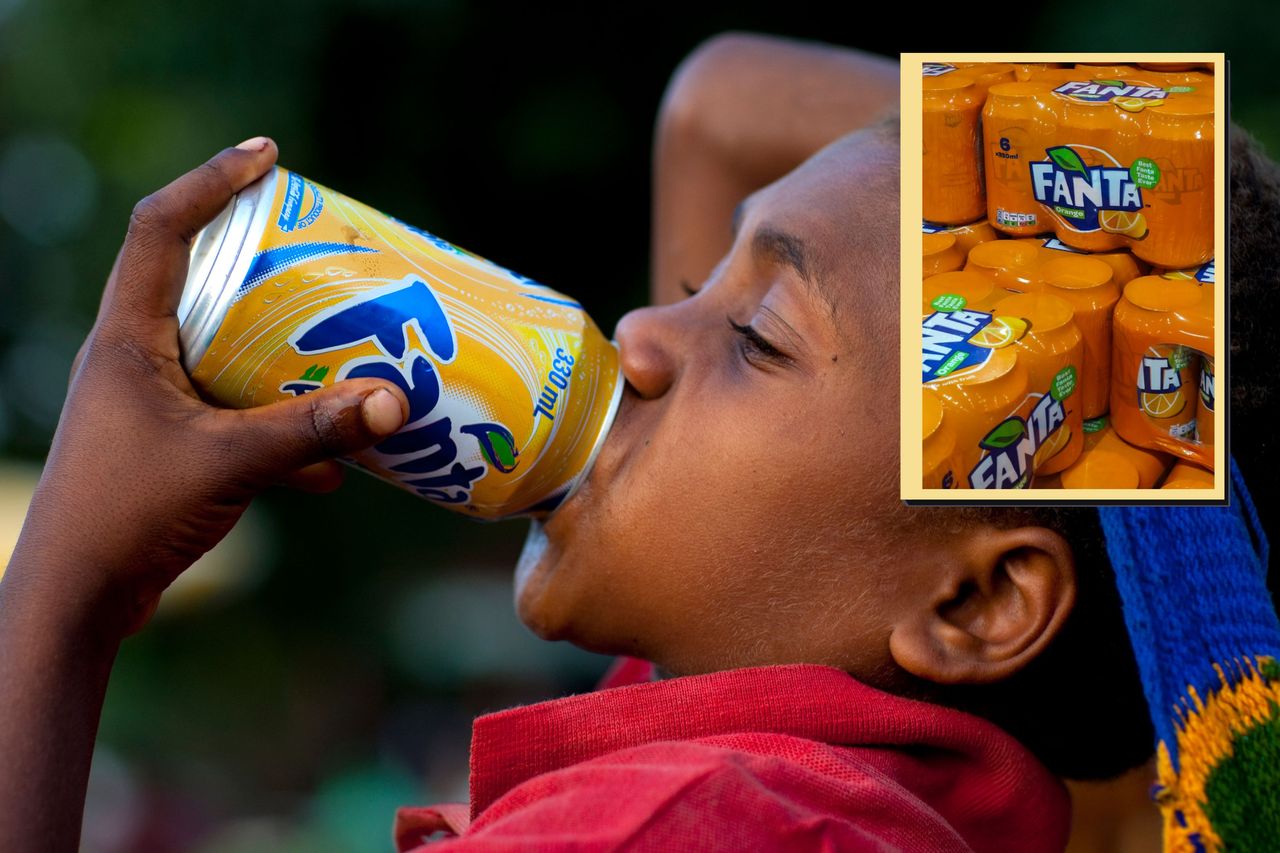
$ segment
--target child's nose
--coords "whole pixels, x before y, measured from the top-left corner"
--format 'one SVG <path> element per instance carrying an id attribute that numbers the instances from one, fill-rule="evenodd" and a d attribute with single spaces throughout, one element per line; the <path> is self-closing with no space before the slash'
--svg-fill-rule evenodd
<path id="1" fill-rule="evenodd" d="M 663 395 L 674 382 L 678 372 L 677 348 L 674 344 L 677 331 L 670 315 L 674 306 L 658 306 L 633 310 L 622 317 L 616 327 L 614 337 L 618 345 L 623 376 L 643 399 L 652 399 Z"/>

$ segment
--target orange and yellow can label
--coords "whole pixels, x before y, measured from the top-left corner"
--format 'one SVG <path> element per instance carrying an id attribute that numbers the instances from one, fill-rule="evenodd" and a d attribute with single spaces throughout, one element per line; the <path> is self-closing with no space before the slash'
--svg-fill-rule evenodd
<path id="1" fill-rule="evenodd" d="M 304 394 L 346 378 L 373 377 L 396 384 L 410 401 L 410 416 L 402 431 L 349 461 L 427 500 L 482 518 L 545 514 L 555 509 L 585 475 L 616 410 L 621 384 L 616 350 L 575 300 L 287 170 L 276 169 L 271 205 L 260 238 L 252 235 L 239 254 L 252 256 L 225 285 L 236 289 L 191 378 L 203 392 L 227 406 L 249 407 Z"/>

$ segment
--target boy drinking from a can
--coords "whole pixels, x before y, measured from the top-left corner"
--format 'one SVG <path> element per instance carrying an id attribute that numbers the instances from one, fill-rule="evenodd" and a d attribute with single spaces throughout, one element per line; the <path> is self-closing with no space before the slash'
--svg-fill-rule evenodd
<path id="1" fill-rule="evenodd" d="M 876 120 L 897 101 L 897 64 L 845 50 L 746 36 L 722 36 L 700 49 L 679 69 L 664 101 L 657 134 L 652 306 L 627 314 L 615 330 L 627 386 L 616 423 L 585 486 L 532 536 L 515 574 L 518 614 L 538 635 L 632 658 L 602 691 L 483 716 L 474 725 L 470 803 L 401 810 L 396 840 L 406 850 L 443 833 L 442 849 L 649 849 L 1062 850 L 1069 827 L 1069 801 L 1058 776 L 1101 779 L 1142 763 L 1151 753 L 1152 729 L 1094 510 L 907 509 L 898 500 L 897 342 L 899 141 L 895 122 Z M 0 848 L 73 849 L 103 694 L 121 639 L 144 626 L 166 585 L 227 532 L 255 494 L 275 482 L 329 489 L 341 474 L 333 459 L 371 445 L 403 425 L 407 404 L 398 388 L 367 378 L 256 410 L 218 410 L 199 400 L 179 365 L 176 306 L 193 234 L 276 161 L 275 144 L 259 137 L 227 151 L 138 204 L 77 367 L 47 466 L 0 593 Z M 1252 154 L 1258 217 L 1277 222 L 1277 180 Z M 1256 379 L 1243 364 L 1232 378 L 1238 401 Z M 715 443 L 696 440 L 712 424 Z"/>

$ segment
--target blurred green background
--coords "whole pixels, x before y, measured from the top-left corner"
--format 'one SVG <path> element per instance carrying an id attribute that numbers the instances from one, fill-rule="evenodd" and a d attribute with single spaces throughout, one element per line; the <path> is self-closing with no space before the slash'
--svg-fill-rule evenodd
<path id="1" fill-rule="evenodd" d="M 1270 7 L 1260 3 L 1186 7 L 1147 0 L 1125 6 L 1124 21 L 1159 21 L 1160 27 L 1097 27 L 1097 21 L 1025 6 L 999 24 L 999 46 L 977 20 L 945 21 L 931 38 L 871 31 L 831 4 L 818 14 L 759 1 L 552 14 L 544 7 L 397 0 L 186 3 L 0 0 L 0 541 L 14 533 L 57 420 L 71 359 L 93 320 L 100 292 L 134 201 L 226 146 L 258 133 L 275 137 L 285 165 L 581 299 L 606 330 L 644 298 L 648 249 L 650 139 L 658 100 L 673 68 L 701 39 L 731 27 L 827 40 L 892 54 L 929 45 L 950 49 L 1226 50 L 1232 63 L 1233 117 L 1280 149 L 1279 77 L 1264 68 L 1271 58 Z M 335 496 L 268 493 L 233 537 L 175 590 L 157 622 L 125 645 L 109 691 L 86 820 L 85 849 L 97 851 L 386 851 L 395 806 L 465 798 L 469 723 L 475 713 L 589 688 L 608 662 L 560 644 L 541 644 L 516 623 L 510 601 L 510 572 L 526 529 L 523 523 L 483 526 L 466 522 L 358 474 Z"/>

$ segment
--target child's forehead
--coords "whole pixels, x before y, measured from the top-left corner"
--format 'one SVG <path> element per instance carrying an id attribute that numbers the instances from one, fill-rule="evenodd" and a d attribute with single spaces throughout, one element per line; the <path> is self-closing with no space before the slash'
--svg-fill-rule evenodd
<path id="1" fill-rule="evenodd" d="M 814 262 L 815 272 L 823 277 L 837 306 L 860 315 L 884 305 L 896 311 L 899 258 L 899 175 L 897 146 L 880 134 L 857 133 L 832 144 L 760 194 L 753 218 L 755 226 L 767 224 L 790 232 L 803 241 Z"/>

